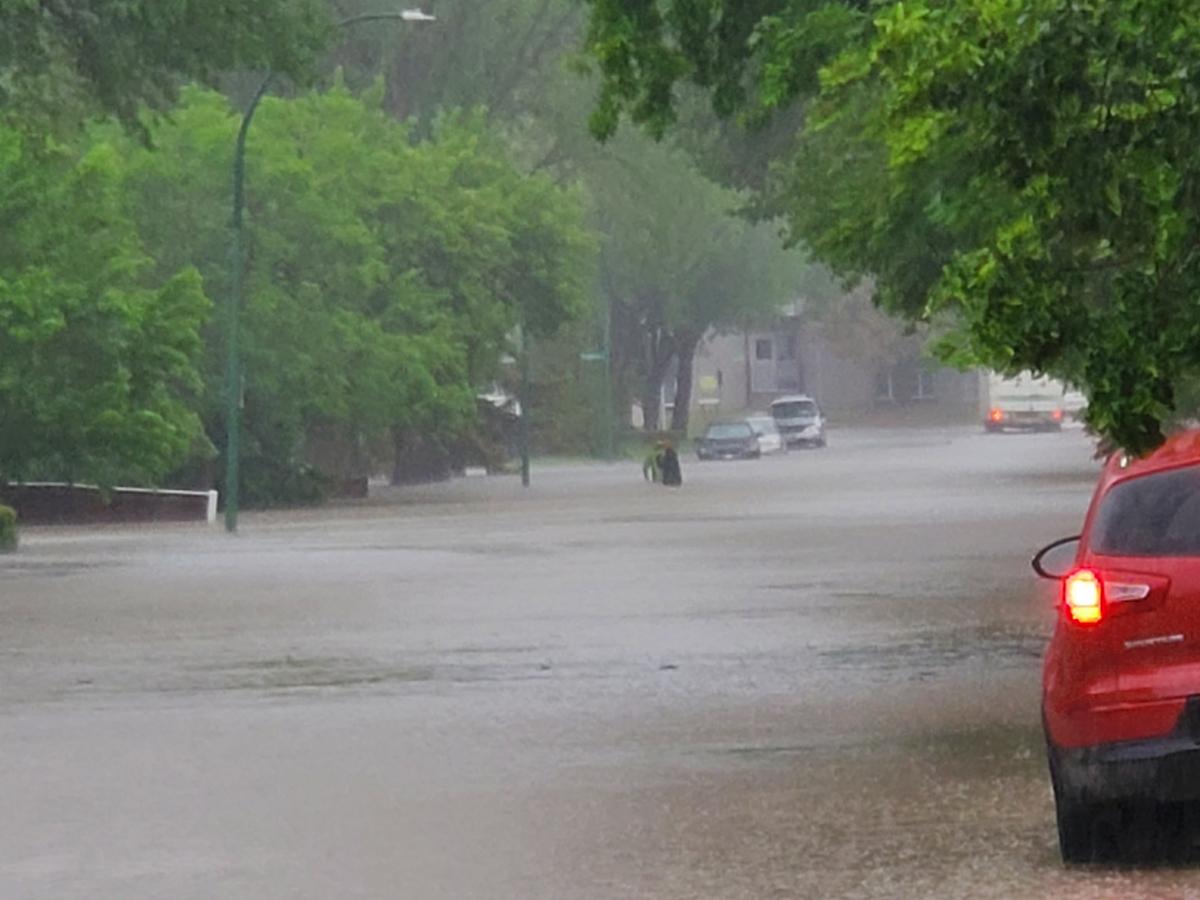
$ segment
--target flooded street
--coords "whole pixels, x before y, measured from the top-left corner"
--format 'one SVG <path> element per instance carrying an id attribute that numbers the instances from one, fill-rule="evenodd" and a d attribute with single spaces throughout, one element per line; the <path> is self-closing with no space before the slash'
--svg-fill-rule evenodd
<path id="1" fill-rule="evenodd" d="M 684 463 L 685 487 L 676 493 L 641 483 L 636 464 L 538 467 L 529 493 L 514 479 L 475 479 L 385 495 L 358 507 L 246 515 L 238 538 L 201 528 L 28 531 L 21 553 L 0 563 L 0 897 L 135 900 L 201 898 L 374 898 L 535 900 L 946 897 L 1200 897 L 1200 869 L 1066 870 L 1059 864 L 1039 726 L 1040 655 L 1054 617 L 1026 562 L 1037 546 L 1077 530 L 1097 472 L 1081 434 L 988 436 L 966 430 L 832 432 L 830 449 L 742 463 Z"/>

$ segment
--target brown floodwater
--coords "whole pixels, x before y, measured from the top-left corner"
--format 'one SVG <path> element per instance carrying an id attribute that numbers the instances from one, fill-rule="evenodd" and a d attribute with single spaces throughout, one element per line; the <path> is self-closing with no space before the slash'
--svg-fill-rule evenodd
<path id="1" fill-rule="evenodd" d="M 1167 898 L 1200 896 L 1200 871 L 1188 865 L 1066 870 L 1058 860 L 1038 722 L 1039 660 L 1052 620 L 1049 598 L 1026 569 L 1033 549 L 1078 527 L 1097 470 L 1081 434 L 994 436 L 950 430 L 837 432 L 829 449 L 743 463 L 684 464 L 685 488 L 675 492 L 643 484 L 636 464 L 538 467 L 528 494 L 513 479 L 473 479 L 407 491 L 382 490 L 368 503 L 314 511 L 247 514 L 238 538 L 200 528 L 28 531 L 21 554 L 0 561 L 0 898 L 488 898 L 520 900 L 955 897 Z"/>

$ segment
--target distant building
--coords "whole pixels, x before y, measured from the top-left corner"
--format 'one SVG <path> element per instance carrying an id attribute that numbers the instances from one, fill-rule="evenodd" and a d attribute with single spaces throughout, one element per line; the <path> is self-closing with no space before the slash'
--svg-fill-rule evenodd
<path id="1" fill-rule="evenodd" d="M 898 335 L 884 358 L 861 355 L 850 356 L 822 334 L 821 327 L 792 312 L 781 316 L 771 327 L 737 333 L 711 333 L 702 341 L 695 356 L 692 419 L 696 422 L 749 410 L 765 410 L 775 398 L 788 394 L 804 393 L 813 396 L 826 411 L 864 415 L 877 410 L 919 406 L 939 418 L 973 420 L 979 404 L 979 374 L 931 365 L 921 354 L 920 341 Z M 669 415 L 675 387 L 674 372 L 664 387 L 664 406 Z"/>

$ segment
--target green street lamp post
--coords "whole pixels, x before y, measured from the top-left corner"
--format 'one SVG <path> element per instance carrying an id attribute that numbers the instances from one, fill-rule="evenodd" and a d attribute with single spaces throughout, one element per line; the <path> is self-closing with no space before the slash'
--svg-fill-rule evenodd
<path id="1" fill-rule="evenodd" d="M 520 425 L 521 459 L 521 474 L 522 486 L 529 488 L 531 481 L 530 430 L 529 418 L 530 412 L 530 359 L 528 347 L 522 352 L 522 373 L 521 377 L 522 413 Z"/>
<path id="2" fill-rule="evenodd" d="M 246 139 L 255 113 L 274 80 L 274 73 L 268 72 L 244 113 L 238 135 L 233 166 L 233 210 L 231 219 L 232 241 L 231 279 L 226 312 L 227 344 L 226 377 L 226 473 L 225 528 L 230 533 L 236 532 L 239 510 L 239 481 L 241 414 L 243 391 L 239 334 L 245 272 L 244 229 Z M 410 22 L 432 22 L 436 18 L 415 8 L 400 11 L 362 14 L 339 21 L 336 25 L 341 28 L 374 21 L 395 20 Z"/>
<path id="3" fill-rule="evenodd" d="M 605 446 L 605 454 L 607 461 L 615 460 L 613 379 L 612 364 L 612 311 L 611 302 L 606 307 L 604 322 L 604 384 Z"/>

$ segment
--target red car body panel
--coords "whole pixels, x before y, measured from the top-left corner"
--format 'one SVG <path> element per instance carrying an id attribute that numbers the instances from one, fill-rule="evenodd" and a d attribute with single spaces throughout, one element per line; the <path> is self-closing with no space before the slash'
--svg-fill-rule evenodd
<path id="1" fill-rule="evenodd" d="M 1047 737 L 1053 746 L 1066 750 L 1167 737 L 1176 729 L 1189 697 L 1200 695 L 1200 556 L 1120 556 L 1099 554 L 1092 549 L 1098 511 L 1111 491 L 1130 480 L 1185 467 L 1200 466 L 1200 429 L 1174 435 L 1156 452 L 1136 461 L 1118 453 L 1108 460 L 1089 507 L 1076 560 L 1077 567 L 1094 571 L 1105 586 L 1101 620 L 1091 625 L 1074 622 L 1060 596 L 1060 614 L 1044 661 L 1043 706 Z M 1145 595 L 1134 599 L 1110 599 L 1122 592 Z"/>

